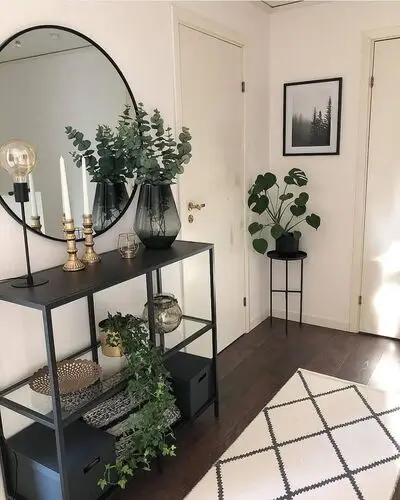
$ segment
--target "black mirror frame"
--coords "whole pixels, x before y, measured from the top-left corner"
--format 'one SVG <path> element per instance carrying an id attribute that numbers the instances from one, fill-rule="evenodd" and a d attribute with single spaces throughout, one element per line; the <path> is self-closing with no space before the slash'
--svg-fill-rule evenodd
<path id="1" fill-rule="evenodd" d="M 115 69 L 125 85 L 136 112 L 138 111 L 137 104 L 130 87 L 124 75 L 116 63 L 108 53 L 97 43 L 87 36 L 71 28 L 59 25 L 47 24 L 37 25 L 22 30 L 13 35 L 0 44 L 0 52 L 9 44 L 14 40 L 29 32 L 41 29 L 56 29 L 68 32 L 80 37 L 95 47 L 105 56 Z M 111 224 L 103 231 L 94 234 L 94 238 L 105 233 L 119 222 L 131 204 L 135 196 L 137 189 L 136 183 L 125 207 L 115 221 Z M 9 215 L 22 225 L 23 223 L 20 217 L 10 208 L 1 195 L 0 196 L 0 203 Z M 39 233 L 26 224 L 27 229 L 31 232 L 53 241 L 64 242 L 65 240 L 61 238 L 57 238 L 46 234 Z M 84 241 L 84 237 L 76 240 L 79 241 Z"/>

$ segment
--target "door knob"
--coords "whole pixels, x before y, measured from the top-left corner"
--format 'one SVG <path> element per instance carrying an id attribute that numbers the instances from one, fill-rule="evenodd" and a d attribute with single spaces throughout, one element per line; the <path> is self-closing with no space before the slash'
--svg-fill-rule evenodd
<path id="1" fill-rule="evenodd" d="M 188 205 L 188 211 L 195 210 L 200 210 L 206 206 L 205 203 L 199 203 L 189 202 Z"/>

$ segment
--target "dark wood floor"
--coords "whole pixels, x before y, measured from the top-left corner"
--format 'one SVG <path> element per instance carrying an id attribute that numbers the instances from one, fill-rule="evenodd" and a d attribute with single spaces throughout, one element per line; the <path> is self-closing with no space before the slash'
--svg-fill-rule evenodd
<path id="1" fill-rule="evenodd" d="M 142 474 L 130 483 L 126 491 L 120 491 L 113 496 L 113 500 L 181 500 L 201 478 L 222 453 L 226 450 L 258 413 L 299 367 L 385 389 L 400 390 L 400 342 L 393 341 L 373 336 L 347 333 L 308 325 L 301 327 L 291 322 L 288 339 L 284 334 L 284 324 L 282 320 L 274 320 L 272 328 L 267 320 L 226 349 L 219 357 L 221 404 L 221 415 L 218 421 L 214 419 L 212 409 L 207 410 L 196 422 L 181 429 L 177 437 L 177 457 L 164 460 L 164 471 L 161 475 L 155 470 Z M 398 490 L 393 498 L 400 500 L 400 494 Z"/>

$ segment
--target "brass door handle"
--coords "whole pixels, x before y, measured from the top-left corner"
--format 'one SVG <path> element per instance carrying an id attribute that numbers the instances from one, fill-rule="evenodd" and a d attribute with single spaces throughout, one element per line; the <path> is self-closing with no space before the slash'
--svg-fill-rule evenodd
<path id="1" fill-rule="evenodd" d="M 199 211 L 207 205 L 204 203 L 199 203 L 189 202 L 188 205 L 188 211 L 196 210 L 200 210 Z"/>

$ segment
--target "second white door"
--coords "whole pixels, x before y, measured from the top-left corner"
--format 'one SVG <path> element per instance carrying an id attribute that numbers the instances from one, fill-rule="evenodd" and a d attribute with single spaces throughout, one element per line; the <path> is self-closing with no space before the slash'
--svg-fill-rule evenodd
<path id="1" fill-rule="evenodd" d="M 193 28 L 180 24 L 179 29 L 181 112 L 182 124 L 189 126 L 192 134 L 193 157 L 180 180 L 180 193 L 182 228 L 182 239 L 215 243 L 215 274 L 218 327 L 218 351 L 222 350 L 244 333 L 246 329 L 246 317 L 244 304 L 245 288 L 244 178 L 244 99 L 241 87 L 243 58 L 242 47 Z M 184 264 L 184 305 L 188 314 L 203 317 L 209 316 L 208 268 L 206 254 Z M 209 343 L 205 339 L 195 344 L 194 349 L 198 354 L 209 354 Z M 201 205 L 189 211 L 189 202 Z"/>
<path id="2" fill-rule="evenodd" d="M 360 331 L 392 337 L 400 337 L 400 156 L 399 152 L 400 134 L 399 122 L 400 110 L 400 63 L 400 39 L 382 40 L 375 44 L 374 65 L 373 71 L 375 82 L 372 93 L 366 210 L 362 285 L 362 300 L 360 322 Z"/>

